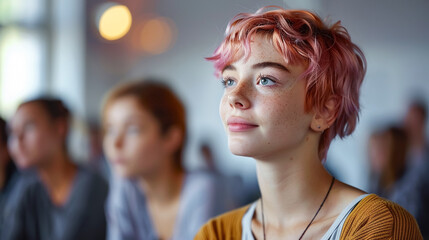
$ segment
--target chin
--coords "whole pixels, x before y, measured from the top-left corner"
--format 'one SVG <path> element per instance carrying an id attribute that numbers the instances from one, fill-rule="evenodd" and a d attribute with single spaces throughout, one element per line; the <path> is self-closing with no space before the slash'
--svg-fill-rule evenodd
<path id="1" fill-rule="evenodd" d="M 120 176 L 120 177 L 130 179 L 128 178 L 133 178 L 134 176 L 134 174 L 128 169 L 124 167 L 119 166 L 115 166 L 114 169 L 115 173 Z"/>
<path id="2" fill-rule="evenodd" d="M 233 142 L 229 142 L 229 148 L 232 154 L 239 156 L 250 157 L 255 156 L 256 152 L 255 153 L 255 148 L 252 148 L 250 145 L 246 144 Z"/>
<path id="3" fill-rule="evenodd" d="M 16 166 L 21 170 L 26 170 L 31 168 L 32 166 L 31 162 L 26 160 L 18 160 L 20 161 L 15 161 Z"/>

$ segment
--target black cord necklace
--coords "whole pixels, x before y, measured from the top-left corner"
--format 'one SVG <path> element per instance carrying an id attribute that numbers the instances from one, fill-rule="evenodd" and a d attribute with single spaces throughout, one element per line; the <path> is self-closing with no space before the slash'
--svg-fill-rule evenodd
<path id="1" fill-rule="evenodd" d="M 335 181 L 335 177 L 333 177 L 328 191 L 323 200 L 317 211 L 301 235 L 299 239 L 300 240 L 301 240 L 304 235 L 316 217 L 320 211 L 324 204 L 330 192 Z M 263 234 L 263 239 L 266 240 L 265 225 L 265 218 L 264 216 L 263 201 L 261 196 L 261 210 L 262 216 Z"/>

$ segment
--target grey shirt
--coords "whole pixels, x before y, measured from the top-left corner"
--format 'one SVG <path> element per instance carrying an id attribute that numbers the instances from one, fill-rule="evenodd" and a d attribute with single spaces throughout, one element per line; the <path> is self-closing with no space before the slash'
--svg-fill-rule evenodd
<path id="1" fill-rule="evenodd" d="M 28 185 L 22 194 L 12 217 L 7 223 L 1 239 L 10 240 L 30 239 L 33 240 L 72 240 L 77 239 L 82 240 L 105 239 L 106 229 L 106 222 L 104 212 L 104 206 L 108 191 L 108 187 L 106 182 L 102 178 L 86 169 L 79 168 L 74 180 L 70 195 L 66 203 L 62 206 L 57 206 L 53 204 L 46 189 L 40 180 L 36 178 Z"/>
<path id="2" fill-rule="evenodd" d="M 106 208 L 108 224 L 108 240 L 154 240 L 159 239 L 158 235 L 152 223 L 146 204 L 146 200 L 143 192 L 136 182 L 115 176 L 112 181 Z M 213 175 L 201 173 L 187 173 L 185 178 L 181 193 L 179 211 L 175 223 L 172 240 L 182 240 L 193 239 L 201 226 L 212 217 L 230 209 L 227 205 L 228 196 L 224 195 L 217 191 L 219 182 L 217 177 Z"/>

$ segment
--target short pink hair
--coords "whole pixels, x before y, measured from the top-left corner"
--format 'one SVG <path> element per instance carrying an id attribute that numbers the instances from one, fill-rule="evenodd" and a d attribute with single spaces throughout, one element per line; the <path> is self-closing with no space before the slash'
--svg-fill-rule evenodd
<path id="1" fill-rule="evenodd" d="M 250 57 L 250 43 L 252 35 L 256 33 L 266 36 L 270 39 L 273 45 L 284 58 L 287 63 L 294 64 L 302 63 L 308 66 L 301 77 L 307 81 L 306 88 L 306 100 L 305 105 L 306 111 L 314 110 L 321 113 L 330 99 L 336 100 L 335 113 L 336 118 L 332 126 L 323 132 L 318 146 L 320 160 L 325 160 L 330 143 L 337 135 L 342 138 L 353 133 L 359 118 L 359 92 L 366 70 L 366 61 L 362 51 L 352 41 L 347 31 L 339 21 L 329 27 L 316 14 L 302 10 L 286 10 L 281 8 L 264 12 L 266 7 L 260 9 L 254 14 L 242 13 L 233 18 L 226 30 L 226 37 L 211 57 L 206 59 L 214 62 L 217 77 L 226 66 L 244 57 Z"/>

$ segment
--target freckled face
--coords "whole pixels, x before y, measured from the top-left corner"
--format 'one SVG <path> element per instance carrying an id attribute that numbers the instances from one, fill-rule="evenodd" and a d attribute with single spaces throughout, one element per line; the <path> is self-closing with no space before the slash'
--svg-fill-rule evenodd
<path id="1" fill-rule="evenodd" d="M 152 174 L 156 174 L 170 153 L 164 147 L 166 141 L 161 133 L 161 128 L 159 123 L 155 117 L 148 111 L 142 108 L 134 97 L 123 97 L 114 101 L 107 109 L 105 115 L 105 135 L 103 141 L 103 146 L 108 159 L 114 168 L 115 172 L 124 177 L 130 178 L 143 177 Z"/>
<path id="2" fill-rule="evenodd" d="M 305 65 L 293 65 L 287 64 L 268 39 L 259 35 L 255 35 L 251 44 L 251 56 L 247 59 L 241 59 L 226 67 L 222 73 L 222 77 L 225 84 L 225 90 L 220 105 L 220 115 L 227 133 L 229 147 L 233 154 L 258 158 L 265 158 L 292 151 L 304 143 L 309 133 L 313 114 L 304 112 L 305 94 L 305 80 L 297 78 L 305 71 Z"/>

